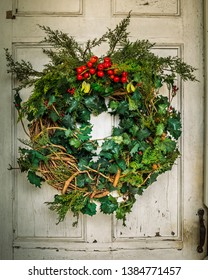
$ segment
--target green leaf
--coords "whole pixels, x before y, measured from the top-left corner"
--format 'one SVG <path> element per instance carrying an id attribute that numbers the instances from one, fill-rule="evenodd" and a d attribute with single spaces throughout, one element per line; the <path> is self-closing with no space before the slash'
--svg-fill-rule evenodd
<path id="1" fill-rule="evenodd" d="M 116 218 L 118 219 L 122 219 L 123 221 L 123 225 L 126 226 L 125 222 L 126 220 L 126 214 L 131 212 L 132 210 L 132 208 L 136 200 L 134 196 L 135 195 L 131 195 L 131 196 L 128 201 L 121 202 L 119 206 L 116 211 Z"/>
<path id="2" fill-rule="evenodd" d="M 158 88 L 162 87 L 163 84 L 162 83 L 161 78 L 158 77 L 155 82 L 155 87 Z"/>
<path id="3" fill-rule="evenodd" d="M 166 114 L 168 105 L 166 104 L 159 104 L 158 114 L 161 115 L 162 115 Z"/>
<path id="4" fill-rule="evenodd" d="M 114 212 L 118 207 L 118 203 L 116 199 L 117 198 L 115 198 L 110 195 L 105 197 L 101 199 L 100 198 L 101 203 L 100 207 L 101 211 L 102 212 L 106 214 L 110 214 Z"/>
<path id="5" fill-rule="evenodd" d="M 51 111 L 49 115 L 49 117 L 53 120 L 51 121 L 55 122 L 59 119 L 59 115 L 54 111 Z"/>
<path id="6" fill-rule="evenodd" d="M 117 159 L 116 162 L 119 167 L 121 170 L 125 170 L 126 168 L 126 164 L 125 160 L 121 159 Z"/>
<path id="7" fill-rule="evenodd" d="M 140 146 L 140 143 L 136 143 L 132 149 L 131 148 L 130 154 L 132 155 L 136 153 L 136 151 L 137 153 Z"/>
<path id="8" fill-rule="evenodd" d="M 84 102 L 86 106 L 89 110 L 90 111 L 95 115 L 98 115 L 103 112 L 107 110 L 106 103 L 105 105 L 105 100 L 104 98 L 100 96 L 93 95 L 91 96 L 86 96 L 84 100 Z"/>
<path id="9" fill-rule="evenodd" d="M 96 150 L 98 145 L 99 144 L 95 141 L 91 142 L 85 142 L 82 147 L 84 147 L 82 148 L 89 152 L 92 152 Z"/>
<path id="10" fill-rule="evenodd" d="M 120 144 L 123 142 L 123 137 L 121 136 L 113 136 L 112 138 L 115 143 Z"/>
<path id="11" fill-rule="evenodd" d="M 73 130 L 75 126 L 75 121 L 73 117 L 69 114 L 67 114 L 63 117 L 62 122 L 62 124 L 67 128 L 69 128 Z"/>
<path id="12" fill-rule="evenodd" d="M 143 178 L 141 174 L 139 173 L 133 173 L 130 169 L 129 172 L 125 174 L 126 175 L 119 180 L 122 182 L 126 182 L 132 186 L 139 187 L 143 182 Z"/>
<path id="13" fill-rule="evenodd" d="M 79 148 L 81 145 L 81 141 L 80 140 L 76 138 L 72 138 L 72 140 L 71 138 L 69 142 L 70 144 L 70 145 L 76 148 Z"/>
<path id="14" fill-rule="evenodd" d="M 66 109 L 66 113 L 70 113 L 76 110 L 79 106 L 79 102 L 75 99 L 71 100 L 69 101 L 71 101 L 67 110 Z"/>
<path id="15" fill-rule="evenodd" d="M 171 138 L 167 138 L 161 142 L 156 146 L 163 151 L 165 153 L 170 153 L 174 151 L 176 147 L 176 142 L 170 139 Z"/>
<path id="16" fill-rule="evenodd" d="M 48 106 L 50 106 L 56 101 L 56 97 L 54 95 L 50 95 L 49 99 Z"/>
<path id="17" fill-rule="evenodd" d="M 129 103 L 129 109 L 130 111 L 134 111 L 138 109 L 138 107 L 134 100 L 129 97 L 128 99 Z"/>
<path id="18" fill-rule="evenodd" d="M 28 171 L 28 173 L 27 177 L 30 183 L 35 185 L 37 187 L 41 187 L 41 183 L 45 180 L 43 178 L 37 175 L 36 174 L 36 173 L 32 171 Z"/>
<path id="19" fill-rule="evenodd" d="M 16 92 L 14 96 L 14 103 L 17 110 L 20 110 L 21 108 L 21 104 L 22 100 L 20 96 L 19 91 L 16 90 Z"/>
<path id="20" fill-rule="evenodd" d="M 112 164 L 108 167 L 108 171 L 112 174 L 116 174 L 118 170 L 118 165 L 116 164 Z"/>
<path id="21" fill-rule="evenodd" d="M 84 207 L 83 207 L 81 211 L 83 214 L 87 214 L 87 215 L 91 216 L 95 215 L 97 211 L 96 210 L 96 205 L 95 203 L 91 203 L 89 200 Z"/>
<path id="22" fill-rule="evenodd" d="M 65 136 L 67 137 L 71 137 L 73 135 L 73 131 L 69 128 L 65 131 Z"/>
<path id="23" fill-rule="evenodd" d="M 124 101 L 119 102 L 119 104 L 117 108 L 116 113 L 120 115 L 125 115 L 129 110 L 129 106 L 128 102 L 123 100 Z"/>
<path id="24" fill-rule="evenodd" d="M 109 109 L 110 107 L 113 111 L 117 109 L 119 105 L 119 102 L 117 101 L 111 100 L 109 103 Z"/>
<path id="25" fill-rule="evenodd" d="M 137 137 L 141 140 L 143 140 L 150 136 L 151 133 L 149 129 L 145 128 L 140 130 L 139 130 L 137 134 Z"/>
<path id="26" fill-rule="evenodd" d="M 168 119 L 168 130 L 173 137 L 177 140 L 180 137 L 181 133 L 181 124 L 180 117 L 179 115 L 176 117 L 172 117 Z"/>
<path id="27" fill-rule="evenodd" d="M 164 128 L 165 128 L 163 123 L 159 123 L 156 128 L 156 136 L 161 136 L 163 133 L 164 132 Z"/>
<path id="28" fill-rule="evenodd" d="M 80 140 L 82 141 L 89 140 L 91 138 L 90 134 L 92 130 L 92 125 L 86 124 L 88 125 L 82 124 L 84 125 L 80 125 L 82 126 L 80 127 L 78 135 L 77 135 Z"/>
<path id="29" fill-rule="evenodd" d="M 79 107 L 77 120 L 81 122 L 82 124 L 82 122 L 86 122 L 90 121 L 91 112 L 85 107 L 84 106 L 80 108 Z"/>

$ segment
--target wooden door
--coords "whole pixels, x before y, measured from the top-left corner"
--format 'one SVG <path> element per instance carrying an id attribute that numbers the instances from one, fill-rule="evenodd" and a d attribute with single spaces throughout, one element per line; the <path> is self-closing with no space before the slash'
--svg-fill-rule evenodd
<path id="1" fill-rule="evenodd" d="M 199 208 L 203 208 L 203 97 L 204 93 L 203 82 L 203 22 L 202 18 L 203 6 L 203 1 L 187 0 L 165 0 L 157 1 L 131 0 L 127 1 L 121 0 L 47 0 L 43 1 L 11 0 L 2 0 L 1 5 L 1 70 L 1 99 L 0 103 L 1 155 L 0 169 L 1 183 L 1 194 L 0 198 L 1 206 L 1 258 L 28 259 L 202 259 L 207 252 L 199 254 L 196 249 L 199 241 L 198 233 L 199 229 L 197 212 Z M 196 74 L 199 83 L 188 82 L 183 84 L 178 84 L 182 90 L 182 95 L 178 96 L 175 104 L 182 114 L 183 124 L 183 131 L 180 143 L 181 157 L 171 171 L 161 176 L 157 182 L 147 189 L 134 206 L 133 211 L 128 217 L 126 228 L 112 217 L 101 213 L 93 217 L 81 217 L 77 227 L 72 226 L 73 217 L 69 214 L 63 223 L 56 225 L 56 214 L 51 212 L 44 202 L 53 200 L 55 191 L 51 188 L 44 185 L 41 189 L 36 189 L 28 183 L 25 174 L 7 170 L 8 164 L 15 165 L 19 145 L 18 138 L 25 138 L 20 125 L 16 125 L 16 118 L 12 103 L 12 88 L 15 82 L 11 79 L 7 73 L 5 57 L 2 48 L 9 48 L 16 60 L 30 60 L 35 67 L 39 70 L 46 61 L 40 42 L 45 35 L 36 24 L 49 26 L 53 29 L 59 29 L 74 37 L 80 42 L 84 42 L 88 39 L 98 37 L 104 33 L 107 27 L 112 28 L 132 10 L 132 16 L 129 28 L 131 40 L 146 39 L 156 43 L 154 52 L 162 56 L 177 56 L 197 68 Z M 93 120 L 94 124 L 94 135 L 101 137 L 111 128 L 111 120 L 103 122 L 102 117 Z M 6 19 L 6 13 L 12 9 L 13 19 Z M 100 122 L 104 126 L 100 133 Z M 99 55 L 104 50 L 97 50 Z"/>

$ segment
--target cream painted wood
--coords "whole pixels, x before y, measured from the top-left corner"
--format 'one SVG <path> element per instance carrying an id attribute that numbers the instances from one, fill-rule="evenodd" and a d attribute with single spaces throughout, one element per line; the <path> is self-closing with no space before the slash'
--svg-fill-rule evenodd
<path id="1" fill-rule="evenodd" d="M 12 30 L 12 22 L 5 19 L 5 10 L 11 10 L 11 1 L 3 0 L 0 4 L 1 7 L 0 12 L 0 32 L 1 36 L 0 43 L 0 109 L 0 192 L 1 190 L 0 199 L 0 259 L 13 259 L 13 250 L 12 245 L 13 239 L 12 214 L 13 216 L 12 205 L 13 191 L 12 189 L 14 177 L 12 175 L 7 169 L 9 163 L 12 163 L 12 150 L 13 138 L 12 140 L 13 119 L 11 109 L 11 78 L 7 75 L 5 66 L 6 62 L 4 52 L 4 48 L 8 47 L 11 52 Z"/>
<path id="2" fill-rule="evenodd" d="M 28 259 L 204 259 L 205 253 L 199 254 L 195 251 L 198 244 L 198 219 L 197 212 L 203 205 L 203 89 L 203 43 L 202 39 L 203 31 L 202 19 L 203 9 L 202 1 L 186 0 L 147 1 L 139 0 L 122 1 L 114 0 L 90 0 L 70 1 L 70 6 L 66 0 L 54 1 L 36 1 L 18 0 L 1 1 L 2 24 L 4 28 L 4 46 L 11 48 L 16 59 L 24 59 L 32 61 L 36 68 L 41 68 L 46 61 L 46 57 L 42 54 L 40 41 L 44 35 L 36 24 L 47 25 L 54 29 L 60 29 L 75 37 L 81 44 L 90 38 L 98 37 L 104 33 L 107 27 L 113 27 L 132 9 L 132 17 L 129 29 L 132 40 L 145 39 L 158 43 L 153 52 L 162 55 L 170 55 L 180 57 L 197 68 L 197 76 L 199 83 L 189 83 L 182 84 L 178 80 L 178 85 L 182 90 L 183 94 L 177 97 L 174 104 L 182 112 L 183 126 L 183 136 L 180 141 L 180 147 L 182 155 L 172 171 L 161 176 L 158 181 L 146 190 L 143 196 L 139 197 L 130 216 L 127 221 L 127 227 L 124 227 L 112 217 L 100 213 L 93 217 L 81 217 L 77 228 L 71 226 L 74 219 L 69 213 L 65 222 L 56 225 L 56 214 L 49 211 L 44 202 L 52 200 L 55 193 L 53 189 L 45 185 L 41 189 L 37 189 L 28 183 L 25 175 L 18 172 L 7 172 L 5 164 L 15 161 L 20 143 L 16 139 L 25 137 L 21 127 L 15 124 L 15 110 L 10 111 L 11 105 L 11 83 L 6 72 L 4 53 L 1 57 L 3 78 L 1 82 L 2 98 L 0 103 L 2 116 L 0 120 L 1 130 L 6 131 L 1 137 L 1 147 L 4 160 L 1 164 L 0 174 L 3 189 L 6 197 L 0 196 L 0 201 L 3 209 L 0 213 L 3 224 L 3 238 L 1 242 L 1 258 Z M 99 138 L 109 135 L 112 125 L 116 125 L 116 121 L 105 114 L 97 118 L 91 118 L 94 125 L 93 138 Z M 5 20 L 5 11 L 11 9 L 12 5 L 16 20 Z M 96 50 L 98 55 L 104 52 L 104 48 Z M 25 97 L 30 93 L 25 90 Z M 12 239 L 14 248 L 12 256 Z M 2 142 L 7 149 L 2 148 Z M 14 198 L 12 202 L 12 193 Z"/>
<path id="3" fill-rule="evenodd" d="M 204 26 L 205 46 L 205 53 L 204 51 L 205 57 L 205 126 L 207 129 L 208 121 L 208 77 L 208 1 L 206 0 L 203 2 L 205 3 L 204 10 Z M 204 188 L 204 202 L 207 207 L 208 207 L 208 175 L 207 171 L 208 165 L 208 131 L 206 128 L 205 131 L 205 154 L 204 181 L 205 179 Z"/>

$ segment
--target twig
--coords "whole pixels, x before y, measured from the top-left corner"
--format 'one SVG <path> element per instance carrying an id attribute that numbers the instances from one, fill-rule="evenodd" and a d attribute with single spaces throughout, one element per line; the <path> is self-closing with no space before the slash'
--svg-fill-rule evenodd
<path id="1" fill-rule="evenodd" d="M 65 193 L 69 185 L 74 178 L 79 174 L 81 173 L 78 171 L 76 172 L 70 176 L 70 178 L 66 181 L 62 190 L 62 194 L 66 194 Z"/>
<path id="2" fill-rule="evenodd" d="M 121 173 L 121 171 L 119 168 L 118 170 L 115 177 L 113 184 L 114 187 L 116 187 L 119 181 Z"/>
<path id="3" fill-rule="evenodd" d="M 12 165 L 10 163 L 9 166 L 7 169 L 7 170 L 11 170 L 20 169 L 20 167 L 12 167 Z"/>

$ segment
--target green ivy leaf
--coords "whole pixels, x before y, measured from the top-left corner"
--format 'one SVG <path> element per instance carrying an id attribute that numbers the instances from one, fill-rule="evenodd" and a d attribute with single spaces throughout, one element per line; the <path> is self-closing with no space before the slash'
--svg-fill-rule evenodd
<path id="1" fill-rule="evenodd" d="M 78 135 L 77 135 L 80 140 L 82 141 L 89 140 L 91 138 L 90 134 L 92 130 L 92 125 L 88 125 L 87 123 L 87 125 L 83 124 L 84 125 L 80 125 L 82 126 L 80 127 Z"/>
<path id="2" fill-rule="evenodd" d="M 156 128 L 156 136 L 161 136 L 163 133 L 164 132 L 164 128 L 165 128 L 163 123 L 159 123 Z"/>
<path id="3" fill-rule="evenodd" d="M 91 216 L 95 215 L 97 211 L 96 210 L 96 205 L 95 203 L 91 203 L 89 200 L 84 207 L 83 207 L 81 211 L 83 214 L 87 214 L 87 215 Z"/>
<path id="4" fill-rule="evenodd" d="M 53 120 L 51 121 L 55 122 L 59 119 L 59 115 L 54 111 L 51 111 L 49 115 L 49 117 Z"/>
<path id="5" fill-rule="evenodd" d="M 49 98 L 48 106 L 50 106 L 56 101 L 56 97 L 53 95 L 52 94 Z"/>
<path id="6" fill-rule="evenodd" d="M 181 133 L 181 124 L 180 117 L 179 115 L 176 117 L 172 117 L 168 119 L 168 130 L 173 137 L 177 140 L 180 137 Z"/>
<path id="7" fill-rule="evenodd" d="M 45 180 L 43 178 L 37 175 L 36 174 L 36 173 L 32 171 L 28 171 L 28 173 L 27 177 L 30 183 L 36 186 L 37 187 L 41 187 L 41 183 Z"/>
<path id="8" fill-rule="evenodd" d="M 98 115 L 107 110 L 106 104 L 105 103 L 105 99 L 100 96 L 93 95 L 91 96 L 86 96 L 84 100 L 84 102 L 86 106 L 89 110 L 90 111 L 95 115 Z"/>
<path id="9" fill-rule="evenodd" d="M 128 99 L 129 103 L 129 109 L 130 111 L 134 111 L 138 109 L 138 107 L 134 100 L 129 97 Z"/>
<path id="10" fill-rule="evenodd" d="M 119 105 L 119 102 L 117 101 L 111 100 L 109 103 L 109 108 L 113 110 L 113 111 L 117 109 Z"/>
<path id="11" fill-rule="evenodd" d="M 108 171 L 112 174 L 116 174 L 118 170 L 118 165 L 116 164 L 112 164 L 108 167 Z"/>
<path id="12" fill-rule="evenodd" d="M 137 152 L 138 152 L 139 146 L 140 148 L 140 143 L 136 143 L 133 148 L 132 148 L 130 152 L 131 156 Z"/>
<path id="13" fill-rule="evenodd" d="M 162 115 L 166 114 L 168 105 L 166 104 L 159 104 L 158 108 L 159 106 L 158 113 L 160 115 Z"/>
<path id="14" fill-rule="evenodd" d="M 97 149 L 98 143 L 95 141 L 91 142 L 85 142 L 83 145 L 83 149 L 84 149 L 89 152 L 93 152 L 93 149 L 95 151 Z"/>
<path id="15" fill-rule="evenodd" d="M 71 137 L 73 135 L 73 131 L 69 128 L 65 131 L 65 136 L 67 137 Z"/>
<path id="16" fill-rule="evenodd" d="M 119 167 L 121 170 L 125 170 L 126 168 L 126 164 L 125 160 L 121 159 L 117 159 L 116 162 Z"/>
<path id="17" fill-rule="evenodd" d="M 170 139 L 171 138 L 167 138 L 161 142 L 156 146 L 165 153 L 169 153 L 174 151 L 176 147 L 176 142 Z"/>
<path id="18" fill-rule="evenodd" d="M 118 203 L 116 199 L 117 198 L 115 198 L 110 195 L 105 197 L 101 199 L 100 198 L 101 203 L 100 207 L 101 211 L 102 212 L 106 214 L 110 214 L 114 212 L 118 207 Z"/>
<path id="19" fill-rule="evenodd" d="M 69 142 L 70 144 L 70 145 L 76 148 L 79 148 L 81 145 L 81 141 L 80 140 L 76 138 L 72 138 L 72 140 L 71 138 Z"/>
<path id="20" fill-rule="evenodd" d="M 137 134 L 138 139 L 143 140 L 150 136 L 151 133 L 149 129 L 147 128 L 143 128 L 145 129 L 140 129 Z"/>
<path id="21" fill-rule="evenodd" d="M 115 143 L 120 144 L 123 142 L 123 137 L 121 136 L 113 136 L 112 138 Z"/>
<path id="22" fill-rule="evenodd" d="M 74 125 L 75 127 L 74 122 L 75 122 L 71 115 L 70 114 L 66 114 L 63 118 L 62 120 L 62 124 L 67 128 L 74 129 Z"/>

